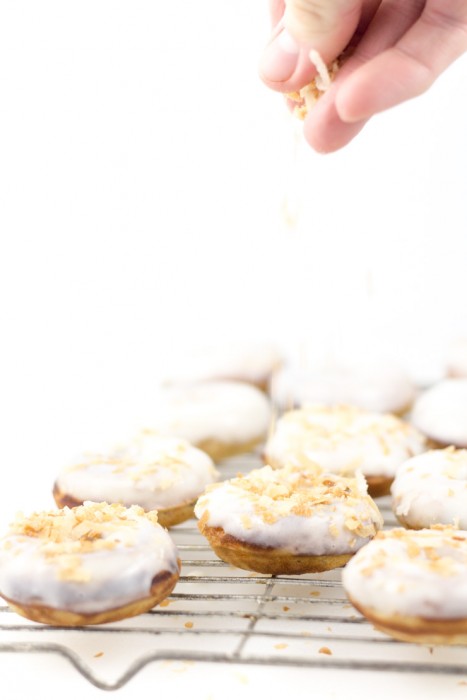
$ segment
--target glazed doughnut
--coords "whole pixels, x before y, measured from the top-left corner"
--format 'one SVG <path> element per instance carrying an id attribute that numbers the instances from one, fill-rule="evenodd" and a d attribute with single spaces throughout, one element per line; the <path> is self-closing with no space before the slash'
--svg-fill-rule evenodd
<path id="1" fill-rule="evenodd" d="M 210 486 L 195 506 L 195 513 L 199 520 L 199 529 L 208 540 L 215 553 L 224 561 L 240 568 L 268 574 L 298 574 L 328 570 L 341 566 L 364 544 L 370 540 L 382 525 L 382 519 L 378 509 L 368 494 L 365 480 L 361 477 L 350 479 L 331 474 L 323 474 L 318 467 L 299 470 L 290 467 L 278 470 L 266 466 L 241 477 Z"/>
<path id="2" fill-rule="evenodd" d="M 264 391 L 268 390 L 272 374 L 277 370 L 282 363 L 282 356 L 279 350 L 274 344 L 266 342 L 256 342 L 244 343 L 234 342 L 227 345 L 205 348 L 197 352 L 193 352 L 188 356 L 185 352 L 182 358 L 173 359 L 173 369 L 169 370 L 165 381 L 169 384 L 179 384 L 210 380 L 233 380 L 251 384 Z"/>
<path id="3" fill-rule="evenodd" d="M 397 468 L 402 462 L 426 449 L 426 439 L 409 425 L 393 415 L 366 412 L 350 406 L 333 406 L 312 405 L 285 413 L 277 422 L 275 431 L 265 445 L 265 461 L 277 469 L 290 463 L 298 467 L 311 461 L 320 465 L 323 470 L 350 476 L 360 469 L 369 484 L 369 491 L 372 496 L 379 496 L 388 493 Z"/>
<path id="4" fill-rule="evenodd" d="M 399 640 L 430 644 L 442 644 L 467 643 L 467 532 L 453 529 L 424 529 L 416 531 L 398 528 L 390 531 L 379 532 L 375 538 L 357 553 L 344 569 L 342 579 L 345 591 L 353 605 L 380 630 Z"/>
<path id="5" fill-rule="evenodd" d="M 425 528 L 437 524 L 444 524 L 467 530 L 467 450 L 457 450 L 452 446 L 443 450 L 432 450 L 409 460 L 399 467 L 391 489 L 393 498 L 393 510 L 397 518 L 405 527 L 417 529 Z"/>
<path id="6" fill-rule="evenodd" d="M 161 390 L 158 402 L 153 413 L 151 429 L 160 434 L 181 436 L 209 454 L 214 461 L 233 455 L 249 451 L 265 439 L 269 426 L 271 417 L 271 404 L 262 392 L 253 386 L 240 382 L 215 381 L 203 382 Z"/>
<path id="7" fill-rule="evenodd" d="M 54 485 L 54 498 L 59 507 L 80 505 L 85 501 L 106 501 L 110 503 L 119 503 L 125 506 L 138 505 L 147 511 L 157 510 L 159 523 L 165 527 L 170 527 L 192 517 L 194 504 L 207 485 L 216 481 L 218 475 L 210 456 L 181 439 L 154 435 L 149 431 L 144 431 L 130 443 L 118 449 L 110 456 L 97 455 L 86 458 L 79 463 L 62 471 Z"/>
<path id="8" fill-rule="evenodd" d="M 422 394 L 415 402 L 411 417 L 412 423 L 431 440 L 434 446 L 444 447 L 452 445 L 467 448 L 467 379 L 447 379 L 440 382 Z"/>
<path id="9" fill-rule="evenodd" d="M 290 367 L 283 368 L 275 374 L 271 393 L 273 402 L 282 411 L 313 403 L 329 405 L 343 404 L 352 405 L 363 410 L 402 415 L 408 411 L 412 405 L 416 395 L 414 384 L 400 368 L 391 366 L 334 366 L 308 371 Z"/>
<path id="10" fill-rule="evenodd" d="M 450 377 L 457 378 L 467 378 L 467 338 L 459 338 L 451 344 L 447 351 L 446 364 L 447 373 Z"/>
<path id="11" fill-rule="evenodd" d="M 155 512 L 146 513 L 139 507 L 126 508 L 122 506 L 88 502 L 77 508 L 35 513 L 29 517 L 19 516 L 11 526 L 7 535 L 0 540 L 0 594 L 9 604 L 14 611 L 34 621 L 61 626 L 72 626 L 97 624 L 119 620 L 145 612 L 169 595 L 178 581 L 180 566 L 176 548 L 165 529 L 159 526 Z"/>

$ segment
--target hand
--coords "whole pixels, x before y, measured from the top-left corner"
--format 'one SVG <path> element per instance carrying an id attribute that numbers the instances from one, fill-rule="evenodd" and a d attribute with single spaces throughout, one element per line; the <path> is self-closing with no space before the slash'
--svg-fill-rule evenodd
<path id="1" fill-rule="evenodd" d="M 378 113 L 425 92 L 445 69 L 467 50 L 467 0 L 270 0 L 271 13 L 274 29 L 272 38 L 265 50 L 260 67 L 260 75 L 268 86 L 281 92 L 297 91 L 311 81 L 317 72 L 308 57 L 311 48 L 316 49 L 328 65 L 350 44 L 352 52 L 339 71 L 331 87 L 319 100 L 304 122 L 304 136 L 314 149 L 321 152 L 335 151 L 349 143 L 360 131 L 368 119 Z"/>

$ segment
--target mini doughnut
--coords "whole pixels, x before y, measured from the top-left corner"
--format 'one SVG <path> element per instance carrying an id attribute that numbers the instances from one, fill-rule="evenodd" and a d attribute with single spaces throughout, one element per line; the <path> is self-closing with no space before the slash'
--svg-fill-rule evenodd
<path id="1" fill-rule="evenodd" d="M 158 402 L 153 413 L 151 429 L 158 433 L 166 435 L 176 435 L 184 438 L 204 451 L 215 461 L 237 454 L 250 451 L 265 439 L 269 427 L 271 416 L 270 402 L 260 390 L 252 386 L 241 382 L 213 381 L 168 388 L 161 390 Z"/>
<path id="2" fill-rule="evenodd" d="M 467 448 L 467 379 L 445 379 L 423 393 L 415 402 L 410 421 L 423 433 L 428 437 L 434 446 L 442 447 L 451 445 Z"/>
<path id="3" fill-rule="evenodd" d="M 379 532 L 375 538 L 357 553 L 344 569 L 342 579 L 344 588 L 352 604 L 378 629 L 399 640 L 430 644 L 442 644 L 467 643 L 467 532 L 453 529 L 424 529 L 416 531 L 398 528 L 390 531 Z"/>
<path id="4" fill-rule="evenodd" d="M 285 367 L 277 372 L 273 381 L 271 393 L 273 402 L 282 411 L 314 403 L 328 405 L 347 404 L 364 410 L 402 415 L 408 411 L 412 405 L 416 395 L 414 384 L 400 368 L 391 366 L 333 366 L 311 371 L 290 367 Z"/>
<path id="5" fill-rule="evenodd" d="M 254 342 L 246 343 L 234 342 L 227 345 L 212 347 L 206 347 L 199 351 L 188 355 L 184 353 L 182 358 L 176 358 L 173 362 L 174 368 L 168 372 L 166 381 L 170 384 L 179 384 L 210 380 L 231 380 L 244 382 L 255 386 L 263 391 L 268 391 L 272 375 L 282 363 L 282 356 L 279 350 L 274 344 L 266 342 Z"/>
<path id="6" fill-rule="evenodd" d="M 114 621 L 146 612 L 170 594 L 179 578 L 180 564 L 175 546 L 166 530 L 159 525 L 155 512 L 146 513 L 139 507 L 125 508 L 120 505 L 87 502 L 82 506 L 33 514 L 29 517 L 19 516 L 11 526 L 7 535 L 0 540 L 0 594 L 9 604 L 14 611 L 34 621 L 61 626 L 91 625 Z"/>
<path id="7" fill-rule="evenodd" d="M 210 486 L 195 507 L 201 533 L 206 537 L 215 553 L 224 561 L 240 568 L 268 574 L 296 574 L 323 571 L 342 566 L 364 544 L 370 540 L 382 525 L 382 519 L 378 509 L 367 493 L 366 481 L 361 477 L 353 479 L 321 473 L 319 467 L 302 470 L 291 468 L 273 470 L 269 465 L 241 477 Z"/>
<path id="8" fill-rule="evenodd" d="M 405 527 L 416 529 L 426 528 L 436 524 L 444 524 L 467 530 L 467 450 L 460 450 L 450 447 L 443 450 L 432 450 L 409 460 L 399 467 L 391 489 L 393 498 L 392 508 L 397 518 Z"/>
<path id="9" fill-rule="evenodd" d="M 277 422 L 275 430 L 267 442 L 265 448 L 265 461 L 274 467 L 279 468 L 288 464 L 298 466 L 305 465 L 310 461 L 318 464 L 326 471 L 351 476 L 357 470 L 361 470 L 369 485 L 369 492 L 373 497 L 388 493 L 397 468 L 402 462 L 426 449 L 426 439 L 412 427 L 393 415 L 366 412 L 350 406 L 334 406 L 310 405 L 310 406 L 285 413 Z"/>
<path id="10" fill-rule="evenodd" d="M 194 504 L 207 485 L 216 481 L 218 475 L 210 456 L 181 439 L 154 435 L 149 431 L 144 431 L 129 444 L 118 449 L 110 456 L 97 455 L 86 458 L 80 463 L 62 471 L 55 483 L 53 493 L 58 507 L 81 505 L 85 501 L 104 501 L 123 504 L 124 506 L 139 505 L 146 511 L 157 510 L 159 523 L 165 527 L 170 527 L 192 517 Z"/>
<path id="11" fill-rule="evenodd" d="M 450 345 L 447 352 L 446 361 L 446 369 L 449 376 L 455 378 L 467 378 L 467 337 L 459 338 Z"/>

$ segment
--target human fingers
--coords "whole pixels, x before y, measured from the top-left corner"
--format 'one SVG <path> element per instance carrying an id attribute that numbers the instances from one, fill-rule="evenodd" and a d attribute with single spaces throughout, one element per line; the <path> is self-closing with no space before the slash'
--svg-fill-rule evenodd
<path id="1" fill-rule="evenodd" d="M 285 9 L 285 0 L 269 0 L 269 10 L 271 21 L 272 27 L 275 28 L 283 16 Z"/>
<path id="2" fill-rule="evenodd" d="M 342 67 L 329 91 L 320 99 L 308 116 L 304 125 L 305 138 L 316 151 L 329 152 L 337 150 L 351 141 L 363 127 L 367 120 L 365 116 L 353 119 L 351 123 L 343 121 L 336 107 L 337 96 L 354 74 L 373 59 L 399 41 L 416 21 L 423 11 L 424 0 L 383 0 L 369 25 L 363 34 L 353 53 Z"/>
<path id="3" fill-rule="evenodd" d="M 336 109 L 341 119 L 348 123 L 355 123 L 421 94 L 427 90 L 441 73 L 463 53 L 467 50 L 467 5 L 464 1 L 446 2 L 442 3 L 436 0 L 427 3 L 418 20 L 393 47 L 383 52 L 354 72 L 342 85 L 336 95 Z"/>
<path id="4" fill-rule="evenodd" d="M 318 52 L 326 63 L 330 63 L 348 44 L 358 25 L 364 0 L 288 0 L 285 4 L 285 11 L 274 31 L 273 35 L 262 56 L 259 71 L 264 82 L 273 89 L 283 92 L 293 91 L 299 89 L 312 80 L 317 71 L 309 59 L 309 53 L 312 48 Z M 271 7 L 272 15 L 279 18 L 281 7 L 279 2 L 272 2 Z"/>

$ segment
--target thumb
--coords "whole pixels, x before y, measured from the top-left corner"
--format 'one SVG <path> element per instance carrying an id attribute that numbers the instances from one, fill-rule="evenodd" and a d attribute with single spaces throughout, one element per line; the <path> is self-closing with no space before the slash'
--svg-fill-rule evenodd
<path id="1" fill-rule="evenodd" d="M 260 74 L 266 84 L 278 90 L 293 90 L 301 87 L 311 80 L 316 72 L 308 57 L 310 49 L 316 50 L 322 57 L 325 63 L 329 63 L 338 56 L 349 42 L 357 27 L 361 14 L 363 0 L 286 0 L 284 15 L 263 54 L 260 65 Z"/>
<path id="2" fill-rule="evenodd" d="M 285 27 L 297 42 L 314 49 L 320 53 L 331 46 L 341 45 L 337 50 L 341 51 L 348 42 L 356 29 L 361 12 L 362 0 L 287 0 L 283 20 Z M 342 40 L 346 42 L 342 47 Z M 335 55 L 329 58 L 335 59 Z"/>

